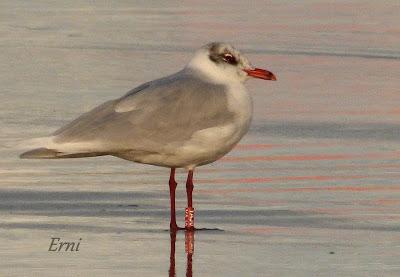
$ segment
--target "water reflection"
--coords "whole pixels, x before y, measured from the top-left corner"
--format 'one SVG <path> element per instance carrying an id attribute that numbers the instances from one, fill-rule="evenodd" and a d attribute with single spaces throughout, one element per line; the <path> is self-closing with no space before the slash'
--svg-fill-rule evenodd
<path id="1" fill-rule="evenodd" d="M 192 277 L 192 267 L 193 263 L 192 261 L 192 257 L 194 253 L 194 230 L 190 231 L 186 230 L 185 233 L 185 244 L 186 260 L 187 258 L 186 265 L 186 277 Z M 168 277 L 175 277 L 176 275 L 175 264 L 175 255 L 176 241 L 176 237 L 177 231 L 175 230 L 171 230 L 170 235 L 170 265 L 168 273 L 169 273 Z"/>

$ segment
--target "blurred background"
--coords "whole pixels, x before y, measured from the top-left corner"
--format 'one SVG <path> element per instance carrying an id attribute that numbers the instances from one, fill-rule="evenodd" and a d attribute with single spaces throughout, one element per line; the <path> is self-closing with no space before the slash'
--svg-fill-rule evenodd
<path id="1" fill-rule="evenodd" d="M 400 161 L 400 88 L 400 3 L 396 1 L 128 1 L 2 1 L 0 5 L 0 205 L 0 272 L 6 276 L 146 276 L 183 275 L 188 272 L 194 276 L 398 276 L 400 272 Z M 254 99 L 254 118 L 250 132 L 230 154 L 216 163 L 199 168 L 195 174 L 194 202 L 197 226 L 220 230 L 195 232 L 195 239 L 180 231 L 175 240 L 167 231 L 169 220 L 168 169 L 130 163 L 113 157 L 53 161 L 19 160 L 21 141 L 50 134 L 64 124 L 106 100 L 118 97 L 143 82 L 174 73 L 183 67 L 197 48 L 211 41 L 223 41 L 231 43 L 244 52 L 254 65 L 275 72 L 278 82 L 249 81 L 247 86 Z M 82 239 L 79 253 L 48 253 L 51 236 L 67 241 Z M 184 172 L 179 170 L 177 204 L 181 226 L 185 207 Z M 184 247 L 188 242 L 195 245 L 193 254 Z"/>

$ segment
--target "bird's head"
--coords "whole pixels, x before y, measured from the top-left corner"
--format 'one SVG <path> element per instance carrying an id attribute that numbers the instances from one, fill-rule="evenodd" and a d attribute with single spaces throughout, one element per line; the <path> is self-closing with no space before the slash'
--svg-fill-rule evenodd
<path id="1" fill-rule="evenodd" d="M 266 70 L 253 67 L 247 58 L 242 55 L 239 51 L 229 44 L 217 42 L 213 42 L 204 46 L 198 50 L 193 58 L 189 63 L 187 67 L 194 68 L 200 71 L 208 76 L 216 82 L 220 82 L 224 83 L 229 82 L 244 82 L 251 77 L 267 80 L 276 80 L 276 78 L 272 72 Z"/>

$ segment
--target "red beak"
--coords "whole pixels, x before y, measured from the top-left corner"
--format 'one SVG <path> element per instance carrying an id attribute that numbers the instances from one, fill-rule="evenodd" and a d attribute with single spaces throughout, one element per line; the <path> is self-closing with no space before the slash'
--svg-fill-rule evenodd
<path id="1" fill-rule="evenodd" d="M 272 72 L 263 69 L 257 68 L 253 68 L 255 69 L 244 69 L 244 70 L 248 75 L 249 76 L 256 78 L 260 78 L 260 79 L 276 81 L 277 80 L 275 76 Z"/>

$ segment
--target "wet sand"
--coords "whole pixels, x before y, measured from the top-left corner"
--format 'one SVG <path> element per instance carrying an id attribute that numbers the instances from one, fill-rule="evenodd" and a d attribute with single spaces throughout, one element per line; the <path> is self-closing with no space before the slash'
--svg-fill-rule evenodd
<path id="1" fill-rule="evenodd" d="M 191 276 L 367 276 L 398 276 L 400 272 L 400 129 L 399 118 L 400 34 L 397 1 L 355 1 L 307 1 L 296 4 L 284 1 L 235 2 L 169 3 L 116 1 L 107 5 L 102 2 L 34 3 L 3 1 L 0 5 L 0 63 L 1 102 L 0 117 L 0 273 L 5 276 L 169 276 Z M 118 97 L 140 83 L 180 70 L 198 46 L 214 40 L 229 41 L 244 51 L 254 64 L 276 73 L 279 82 L 249 81 L 248 86 L 254 98 L 254 119 L 250 132 L 230 154 L 216 163 L 199 168 L 195 174 L 194 202 L 196 210 L 196 224 L 201 228 L 218 228 L 189 234 L 180 231 L 175 237 L 167 231 L 169 220 L 168 169 L 131 163 L 111 157 L 49 161 L 20 160 L 18 142 L 47 135 L 80 114 L 109 99 Z M 79 252 L 57 253 L 47 251 L 52 237 L 59 237 L 66 241 L 81 241 Z M 185 172 L 178 171 L 177 203 L 179 223 L 183 224 Z"/>

